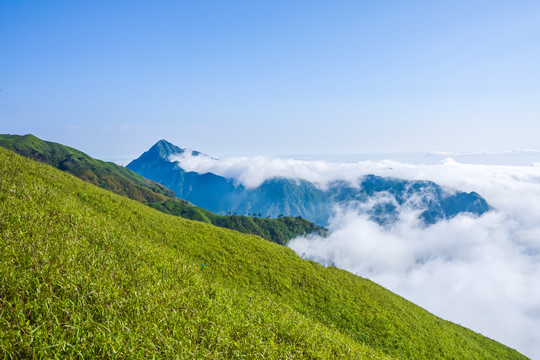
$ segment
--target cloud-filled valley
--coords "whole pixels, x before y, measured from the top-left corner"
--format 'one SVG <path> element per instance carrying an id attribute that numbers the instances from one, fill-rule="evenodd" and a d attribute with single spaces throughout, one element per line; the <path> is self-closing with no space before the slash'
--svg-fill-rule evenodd
<path id="1" fill-rule="evenodd" d="M 388 160 L 351 163 L 335 163 L 263 157 L 238 157 L 219 160 L 207 157 L 185 156 L 176 159 L 186 171 L 211 172 L 236 179 L 246 187 L 256 187 L 269 178 L 278 176 L 304 179 L 315 183 L 322 187 L 334 180 L 353 181 L 367 174 L 415 180 L 431 180 L 442 186 L 461 191 L 475 191 L 484 197 L 493 209 L 480 217 L 461 215 L 426 227 L 418 221 L 417 210 L 407 206 L 401 206 L 399 221 L 383 227 L 368 219 L 360 207 L 375 206 L 385 198 L 375 198 L 364 204 L 349 204 L 336 208 L 329 225 L 330 235 L 326 238 L 316 236 L 296 239 L 288 243 L 300 256 L 345 269 L 374 281 L 412 301 L 441 317 L 470 328 L 516 349 L 533 358 L 540 358 L 540 248 L 540 167 L 537 163 L 529 166 L 514 166 L 463 164 L 449 159 L 430 165 L 408 164 Z"/>

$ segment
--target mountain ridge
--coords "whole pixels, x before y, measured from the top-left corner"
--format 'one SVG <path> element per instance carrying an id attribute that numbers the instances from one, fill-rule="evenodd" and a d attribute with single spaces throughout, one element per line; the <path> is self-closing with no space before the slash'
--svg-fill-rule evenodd
<path id="1" fill-rule="evenodd" d="M 376 195 L 389 194 L 392 198 L 375 206 L 367 212 L 370 218 L 382 226 L 399 220 L 400 212 L 404 207 L 420 210 L 419 219 L 427 226 L 441 220 L 448 219 L 460 213 L 480 215 L 490 210 L 489 204 L 478 194 L 474 192 L 469 193 L 448 191 L 432 181 L 385 178 L 371 174 L 357 180 L 357 184 L 350 184 L 343 181 L 335 181 L 329 184 L 327 189 L 323 190 L 306 180 L 280 177 L 269 178 L 256 188 L 247 188 L 234 179 L 217 175 L 211 172 L 201 173 L 184 170 L 178 161 L 171 161 L 171 155 L 149 150 L 126 166 L 144 176 L 160 183 L 174 191 L 177 196 L 216 213 L 226 213 L 230 211 L 263 213 L 274 217 L 283 214 L 303 217 L 319 225 L 326 226 L 335 205 L 346 204 L 364 204 Z M 159 144 L 166 144 L 172 148 L 182 149 L 164 140 L 160 140 Z M 413 202 L 413 198 L 420 201 Z"/>

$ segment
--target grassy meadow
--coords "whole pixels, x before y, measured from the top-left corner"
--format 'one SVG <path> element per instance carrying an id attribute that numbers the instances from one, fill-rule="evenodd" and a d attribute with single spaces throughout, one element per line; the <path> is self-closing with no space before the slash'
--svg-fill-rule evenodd
<path id="1" fill-rule="evenodd" d="M 193 359 L 498 359 L 527 359 L 517 352 L 465 328 L 441 319 L 370 281 L 341 270 L 301 259 L 291 250 L 258 237 L 162 213 L 141 203 L 97 187 L 45 164 L 25 158 L 0 147 L 0 357 L 7 359 L 84 358 L 146 359 L 150 358 Z"/>

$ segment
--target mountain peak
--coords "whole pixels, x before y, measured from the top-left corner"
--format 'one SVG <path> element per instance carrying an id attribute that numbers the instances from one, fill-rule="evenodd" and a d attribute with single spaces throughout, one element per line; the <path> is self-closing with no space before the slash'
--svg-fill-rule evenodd
<path id="1" fill-rule="evenodd" d="M 162 158 L 167 159 L 172 155 L 178 155 L 183 153 L 187 150 L 179 147 L 163 139 L 161 139 L 148 150 L 151 152 L 155 152 Z"/>
<path id="2" fill-rule="evenodd" d="M 137 169 L 140 171 L 139 166 L 142 164 L 153 164 L 156 162 L 161 163 L 163 159 L 167 162 L 175 161 L 170 159 L 173 157 L 184 154 L 195 156 L 204 155 L 199 152 L 188 149 L 181 148 L 171 143 L 164 139 L 161 139 L 152 146 L 149 150 L 145 152 L 138 158 L 129 163 L 127 166 L 130 170 Z"/>

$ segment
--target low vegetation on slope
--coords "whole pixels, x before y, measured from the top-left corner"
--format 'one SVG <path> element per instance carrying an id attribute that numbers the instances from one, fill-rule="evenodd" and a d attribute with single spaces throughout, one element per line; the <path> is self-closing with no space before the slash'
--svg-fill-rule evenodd
<path id="1" fill-rule="evenodd" d="M 420 359 L 526 359 L 521 354 L 469 330 L 438 318 L 372 282 L 335 268 L 328 268 L 301 259 L 291 250 L 256 237 L 161 213 L 132 200 L 111 193 L 63 173 L 47 165 L 24 158 L 0 147 L 0 357 L 5 358 L 185 358 L 223 358 Z"/>
<path id="2" fill-rule="evenodd" d="M 193 205 L 187 201 L 175 198 L 174 192 L 156 182 L 149 180 L 130 170 L 113 163 L 97 160 L 78 150 L 53 142 L 44 141 L 32 135 L 0 135 L 0 145 L 16 152 L 26 157 L 49 164 L 56 168 L 69 173 L 81 179 L 120 195 L 125 196 L 148 205 L 165 213 L 203 222 L 249 234 L 253 234 L 283 245 L 293 238 L 310 233 L 325 234 L 325 229 L 299 217 L 286 217 L 277 219 L 255 218 L 240 216 L 221 216 Z"/>
<path id="3" fill-rule="evenodd" d="M 0 135 L 0 145 L 16 152 L 26 157 L 52 165 L 56 168 L 69 173 L 83 180 L 116 193 L 144 203 L 163 201 L 170 197 L 174 197 L 174 193 L 163 185 L 147 179 L 128 169 L 110 162 L 106 162 L 95 159 L 80 151 L 57 143 L 44 141 L 32 135 Z"/>
<path id="4" fill-rule="evenodd" d="M 207 210 L 191 205 L 186 205 L 185 201 L 175 199 L 162 202 L 151 203 L 150 206 L 162 212 L 169 214 L 183 217 L 183 218 L 205 222 L 213 225 L 238 231 L 247 234 L 257 235 L 263 238 L 282 245 L 286 245 L 290 240 L 301 235 L 316 233 L 323 236 L 327 234 L 327 230 L 300 217 L 294 217 L 286 216 L 275 219 L 235 215 L 223 216 L 215 214 Z"/>

